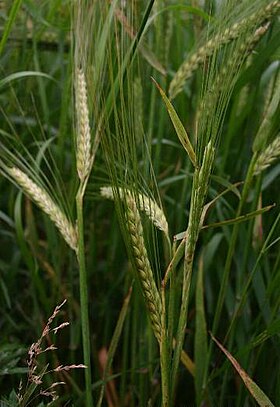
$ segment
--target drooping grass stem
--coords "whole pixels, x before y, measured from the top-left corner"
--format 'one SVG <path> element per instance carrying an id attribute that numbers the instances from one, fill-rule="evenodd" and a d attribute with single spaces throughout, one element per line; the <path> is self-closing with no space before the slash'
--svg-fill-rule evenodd
<path id="1" fill-rule="evenodd" d="M 84 194 L 85 184 L 81 183 L 76 196 L 77 224 L 78 244 L 77 257 L 79 265 L 79 273 L 80 293 L 81 315 L 82 335 L 83 349 L 83 353 L 84 363 L 87 367 L 85 370 L 86 394 L 86 407 L 93 407 L 93 402 L 91 388 L 91 372 L 90 349 L 90 338 L 89 321 L 88 300 L 88 296 L 87 277 L 85 261 L 84 234 L 83 206 L 83 202 Z"/>

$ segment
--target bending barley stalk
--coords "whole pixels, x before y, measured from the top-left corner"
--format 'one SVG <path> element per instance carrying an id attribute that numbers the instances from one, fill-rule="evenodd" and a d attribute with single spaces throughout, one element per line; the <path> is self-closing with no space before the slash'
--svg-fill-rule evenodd
<path id="1" fill-rule="evenodd" d="M 93 403 L 91 386 L 92 384 L 90 340 L 89 317 L 89 305 L 86 267 L 85 256 L 84 231 L 84 214 L 83 209 L 84 195 L 90 173 L 93 163 L 93 159 L 91 143 L 91 138 L 89 122 L 89 114 L 87 100 L 87 92 L 85 76 L 83 71 L 79 68 L 76 73 L 75 84 L 76 107 L 77 129 L 76 157 L 77 171 L 80 182 L 79 188 L 76 197 L 77 223 L 77 231 L 78 237 L 77 244 L 77 257 L 79 265 L 80 287 L 81 314 L 84 363 L 87 367 L 85 371 L 86 389 L 86 403 L 87 407 L 92 407 Z"/>

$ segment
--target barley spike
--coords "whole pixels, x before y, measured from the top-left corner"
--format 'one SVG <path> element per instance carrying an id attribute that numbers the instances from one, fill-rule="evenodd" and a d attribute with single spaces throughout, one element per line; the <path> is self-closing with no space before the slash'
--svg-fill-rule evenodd
<path id="1" fill-rule="evenodd" d="M 73 250 L 77 251 L 77 237 L 75 228 L 62 211 L 53 201 L 49 195 L 44 189 L 40 187 L 34 182 L 22 171 L 19 168 L 13 167 L 7 170 L 8 173 L 23 190 L 40 208 L 41 210 L 47 214 L 59 230 L 61 234 L 66 242 Z"/>

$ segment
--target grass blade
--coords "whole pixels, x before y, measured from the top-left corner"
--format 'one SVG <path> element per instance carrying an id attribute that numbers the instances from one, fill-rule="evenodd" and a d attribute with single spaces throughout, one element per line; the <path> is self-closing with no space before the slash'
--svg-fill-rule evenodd
<path id="1" fill-rule="evenodd" d="M 0 44 L 0 56 L 1 56 L 11 30 L 19 9 L 21 5 L 22 1 L 23 0 L 15 0 L 13 3 L 9 16 L 8 20 L 7 20 L 5 25 L 4 30 Z"/>
<path id="2" fill-rule="evenodd" d="M 244 383 L 247 388 L 256 401 L 260 407 L 275 407 L 274 405 L 269 399 L 266 395 L 259 387 L 248 375 L 233 356 L 224 348 L 222 344 L 220 344 L 218 340 L 211 334 L 211 336 L 213 340 L 227 357 L 234 367 L 240 376 Z"/>
<path id="3" fill-rule="evenodd" d="M 266 212 L 270 210 L 275 207 L 275 204 L 272 204 L 261 209 L 253 211 L 244 215 L 239 216 L 235 218 L 226 220 L 221 222 L 214 223 L 207 225 L 203 226 L 202 229 L 206 229 L 214 227 L 219 227 L 240 223 L 246 221 L 247 221 Z"/>
<path id="4" fill-rule="evenodd" d="M 193 149 L 192 145 L 190 141 L 187 133 L 173 106 L 163 90 L 155 80 L 156 79 L 152 78 L 153 81 L 157 87 L 161 95 L 164 102 L 169 115 L 172 122 L 175 130 L 180 141 L 182 145 L 186 151 L 191 161 L 195 168 L 197 166 L 197 162 L 196 155 Z"/>
<path id="5" fill-rule="evenodd" d="M 33 77 L 37 76 L 42 77 L 49 79 L 54 80 L 51 76 L 42 72 L 34 71 L 24 71 L 20 72 L 17 72 L 9 75 L 0 81 L 0 89 L 5 86 L 9 83 L 15 80 L 16 80 L 27 77 Z"/>

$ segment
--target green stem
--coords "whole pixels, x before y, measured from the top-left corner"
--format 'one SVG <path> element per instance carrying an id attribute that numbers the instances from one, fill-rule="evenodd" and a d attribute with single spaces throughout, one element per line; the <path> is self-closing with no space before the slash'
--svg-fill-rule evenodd
<path id="1" fill-rule="evenodd" d="M 172 375 L 171 379 L 172 387 L 172 400 L 174 403 L 177 374 L 180 360 L 182 352 L 186 326 L 187 322 L 187 317 L 189 297 L 189 293 L 193 264 L 194 254 L 195 250 L 195 246 L 190 247 L 187 243 L 186 250 L 184 273 L 183 285 L 182 294 L 182 299 L 179 319 L 177 331 L 176 344 L 174 355 L 174 360 L 172 370 Z"/>
<path id="2" fill-rule="evenodd" d="M 104 369 L 102 386 L 101 387 L 99 398 L 97 405 L 97 407 L 101 407 L 104 395 L 105 387 L 106 384 L 109 380 L 109 374 L 112 364 L 120 338 L 127 313 L 130 300 L 132 291 L 132 286 L 131 286 L 128 294 L 125 299 L 118 319 L 117 324 L 112 337 L 108 352 L 106 364 Z"/>
<path id="3" fill-rule="evenodd" d="M 200 168 L 196 168 L 193 179 L 192 194 L 191 199 L 190 212 L 186 239 L 184 262 L 184 270 L 182 294 L 181 307 L 179 317 L 176 340 L 176 346 L 174 354 L 174 360 L 172 368 L 172 376 L 171 380 L 172 386 L 172 400 L 174 401 L 176 381 L 180 358 L 182 353 L 184 339 L 187 321 L 187 317 L 191 279 L 193 268 L 194 257 L 198 238 L 201 226 L 201 219 L 206 196 L 208 189 L 209 179 L 214 158 L 215 151 L 210 140 L 204 151 L 202 164 Z"/>
<path id="4" fill-rule="evenodd" d="M 168 334 L 166 327 L 166 309 L 165 290 L 162 284 L 161 293 L 162 304 L 161 323 L 162 327 L 160 347 L 160 352 L 161 374 L 162 400 L 162 407 L 170 407 L 170 398 L 169 400 L 170 393 L 169 368 L 168 363 L 170 352 L 169 354 L 168 338 L 167 334 Z"/>
<path id="5" fill-rule="evenodd" d="M 185 246 L 184 270 L 182 294 L 181 306 L 176 337 L 176 345 L 174 353 L 174 359 L 172 369 L 172 375 L 171 379 L 172 387 L 171 396 L 174 403 L 175 395 L 176 381 L 180 358 L 182 352 L 186 326 L 187 322 L 187 315 L 189 296 L 189 291 L 192 271 L 195 248 L 199 230 L 196 228 L 197 222 L 194 221 L 197 214 L 197 208 L 195 208 L 196 202 L 196 189 L 198 185 L 199 172 L 196 168 L 194 176 L 192 190 L 190 214 L 188 228 L 188 237 Z M 182 241 L 179 247 L 184 244 Z M 180 251 L 178 247 L 177 252 Z"/>
<path id="6" fill-rule="evenodd" d="M 81 183 L 76 198 L 77 220 L 78 241 L 77 260 L 78 258 L 79 268 L 80 292 L 81 313 L 82 333 L 83 349 L 84 359 L 84 363 L 87 367 L 85 370 L 86 394 L 86 407 L 93 407 L 93 402 L 91 388 L 91 373 L 90 350 L 90 338 L 89 323 L 88 300 L 87 278 L 85 262 L 84 235 L 83 208 L 84 187 Z"/>

